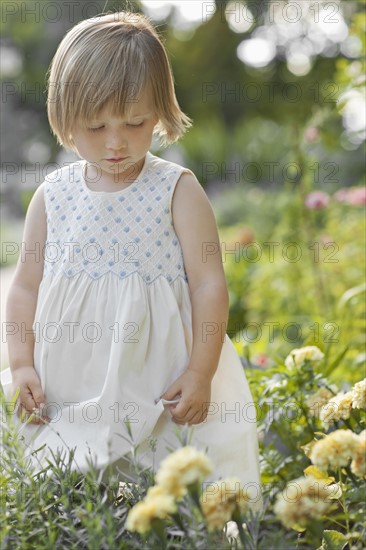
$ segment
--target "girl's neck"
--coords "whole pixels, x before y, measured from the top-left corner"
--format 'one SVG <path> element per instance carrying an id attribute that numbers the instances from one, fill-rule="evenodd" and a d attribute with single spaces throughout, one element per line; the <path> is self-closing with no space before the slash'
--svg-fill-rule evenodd
<path id="1" fill-rule="evenodd" d="M 84 180 L 88 188 L 93 191 L 103 191 L 112 192 L 121 190 L 128 187 L 134 183 L 142 171 L 144 167 L 146 156 L 136 163 L 127 163 L 124 169 L 120 166 L 111 166 L 109 171 L 106 170 L 94 163 L 90 164 L 86 160 L 83 172 Z"/>

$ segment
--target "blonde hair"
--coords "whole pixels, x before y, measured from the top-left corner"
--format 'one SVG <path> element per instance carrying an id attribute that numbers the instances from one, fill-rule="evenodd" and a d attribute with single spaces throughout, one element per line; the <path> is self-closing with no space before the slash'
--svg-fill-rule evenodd
<path id="1" fill-rule="evenodd" d="M 75 151 L 71 132 L 76 123 L 84 125 L 93 118 L 107 105 L 113 104 L 112 111 L 123 117 L 128 113 L 129 109 L 147 88 L 151 94 L 155 111 L 159 121 L 153 130 L 161 139 L 164 145 L 174 142 L 191 126 L 191 119 L 181 111 L 175 95 L 173 75 L 166 51 L 156 31 L 150 22 L 143 14 L 128 12 L 115 12 L 81 21 L 67 32 L 60 44 L 51 62 L 47 86 L 47 110 L 50 126 L 60 145 Z"/>

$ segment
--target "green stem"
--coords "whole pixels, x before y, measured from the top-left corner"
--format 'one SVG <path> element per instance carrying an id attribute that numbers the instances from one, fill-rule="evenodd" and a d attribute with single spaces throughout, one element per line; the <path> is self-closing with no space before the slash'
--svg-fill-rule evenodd
<path id="1" fill-rule="evenodd" d="M 354 483 L 356 485 L 360 484 L 359 483 L 359 481 L 351 471 L 349 466 L 346 467 L 347 474 Z"/>
<path id="2" fill-rule="evenodd" d="M 343 486 L 342 477 L 341 467 L 338 468 L 338 469 L 340 485 L 341 487 L 342 495 L 341 499 L 343 510 L 345 514 L 346 525 L 347 535 L 349 534 L 349 523 L 348 516 L 347 507 L 345 499 L 345 494 Z"/>
<path id="3" fill-rule="evenodd" d="M 325 520 L 327 520 L 336 525 L 337 525 L 343 529 L 344 529 L 344 525 L 341 523 L 337 521 L 332 518 L 327 516 L 323 516 Z"/>
<path id="4" fill-rule="evenodd" d="M 239 537 L 244 549 L 248 547 L 246 543 L 247 543 L 247 538 L 244 532 L 242 524 L 243 521 L 238 507 L 237 505 L 232 515 L 232 520 L 236 522 L 238 529 L 239 533 Z"/>

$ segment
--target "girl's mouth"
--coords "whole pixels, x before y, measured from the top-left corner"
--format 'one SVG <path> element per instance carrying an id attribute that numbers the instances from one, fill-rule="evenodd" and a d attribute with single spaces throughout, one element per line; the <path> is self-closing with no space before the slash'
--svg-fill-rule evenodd
<path id="1" fill-rule="evenodd" d="M 110 162 L 115 163 L 121 162 L 127 158 L 128 157 L 123 157 L 119 158 L 111 158 L 105 159 Z"/>

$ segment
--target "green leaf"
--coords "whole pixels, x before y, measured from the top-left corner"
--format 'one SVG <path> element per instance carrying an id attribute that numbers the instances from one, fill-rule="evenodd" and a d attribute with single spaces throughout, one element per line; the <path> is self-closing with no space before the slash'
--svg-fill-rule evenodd
<path id="1" fill-rule="evenodd" d="M 349 348 L 348 344 L 343 351 L 338 355 L 334 361 L 326 366 L 323 373 L 326 377 L 327 376 L 336 369 L 343 359 L 349 349 Z"/>
<path id="2" fill-rule="evenodd" d="M 338 303 L 338 308 L 342 308 L 349 303 L 350 300 L 354 298 L 354 297 L 366 292 L 366 283 L 363 283 L 355 287 L 348 289 L 341 297 Z"/>
<path id="3" fill-rule="evenodd" d="M 347 542 L 347 537 L 341 533 L 337 531 L 333 530 L 325 530 L 323 533 L 322 548 L 325 550 L 342 550 L 346 546 Z"/>
<path id="4" fill-rule="evenodd" d="M 305 475 L 311 476 L 315 478 L 316 479 L 320 479 L 324 481 L 326 483 L 333 483 L 335 480 L 335 478 L 327 475 L 329 474 L 325 471 L 320 470 L 320 469 L 313 465 L 309 465 L 304 471 Z"/>

